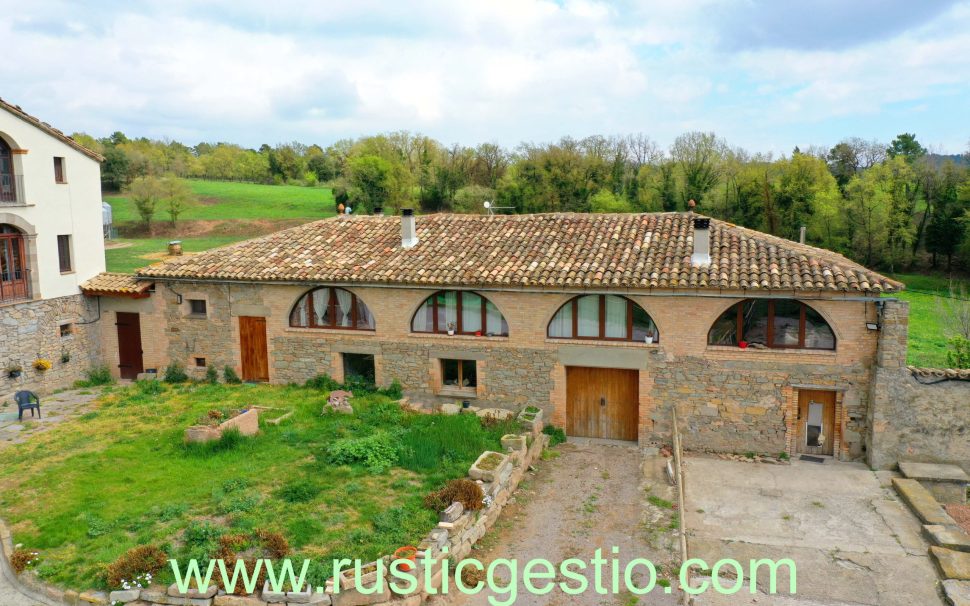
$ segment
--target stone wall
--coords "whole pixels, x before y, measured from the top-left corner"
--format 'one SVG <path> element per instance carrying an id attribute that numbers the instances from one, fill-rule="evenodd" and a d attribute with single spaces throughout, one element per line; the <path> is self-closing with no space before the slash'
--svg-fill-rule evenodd
<path id="1" fill-rule="evenodd" d="M 85 372 L 100 362 L 100 324 L 104 320 L 98 316 L 97 302 L 79 295 L 0 306 L 0 393 L 4 396 L 23 389 L 44 393 L 69 386 L 79 379 L 85 378 Z M 51 370 L 37 371 L 32 364 L 38 358 L 48 359 L 52 364 Z M 11 379 L 5 369 L 18 365 L 23 369 L 21 377 Z M 70 334 L 61 336 L 61 325 L 71 324 Z"/>

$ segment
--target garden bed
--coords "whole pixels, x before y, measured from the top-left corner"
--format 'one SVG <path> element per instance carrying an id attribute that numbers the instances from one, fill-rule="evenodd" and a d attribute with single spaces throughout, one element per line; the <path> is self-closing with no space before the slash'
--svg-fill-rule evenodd
<path id="1" fill-rule="evenodd" d="M 117 589 L 106 584 L 105 568 L 134 546 L 154 544 L 176 559 L 206 558 L 215 554 L 224 536 L 273 532 L 287 539 L 293 556 L 326 563 L 338 557 L 373 559 L 418 542 L 438 522 L 438 512 L 423 505 L 424 496 L 454 478 L 464 477 L 483 451 L 502 451 L 501 438 L 515 429 L 514 423 L 484 426 L 475 415 L 449 416 L 406 412 L 386 396 L 371 393 L 352 399 L 355 415 L 319 415 L 329 392 L 301 387 L 202 385 L 168 386 L 157 382 L 109 388 L 95 410 L 9 451 L 0 474 L 0 516 L 9 523 L 14 542 L 40 554 L 27 573 L 60 587 Z M 293 414 L 281 425 L 263 424 L 258 435 L 186 445 L 183 430 L 216 406 L 240 409 L 263 406 L 284 407 L 288 405 Z M 310 582 L 324 583 L 331 572 L 324 569 L 310 570 Z M 170 570 L 161 570 L 154 582 L 171 583 Z"/>

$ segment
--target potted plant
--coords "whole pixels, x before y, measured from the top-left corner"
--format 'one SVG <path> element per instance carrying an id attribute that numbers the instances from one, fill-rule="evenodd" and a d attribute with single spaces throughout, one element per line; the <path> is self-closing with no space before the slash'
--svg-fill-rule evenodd
<path id="1" fill-rule="evenodd" d="M 480 330 L 475 332 L 475 336 L 479 336 L 478 337 L 482 336 L 482 330 L 481 332 Z"/>
<path id="2" fill-rule="evenodd" d="M 455 334 L 456 324 L 455 322 L 448 322 L 447 325 L 447 333 L 449 336 L 453 336 Z"/>
<path id="3" fill-rule="evenodd" d="M 654 332 L 651 330 L 646 333 L 645 339 L 645 343 L 647 344 L 651 344 L 654 342 L 655 336 Z"/>
<path id="4" fill-rule="evenodd" d="M 23 369 L 19 364 L 15 364 L 8 366 L 5 370 L 9 378 L 14 379 L 20 377 L 22 373 Z"/>
<path id="5" fill-rule="evenodd" d="M 39 371 L 44 371 L 49 370 L 52 366 L 52 362 L 45 358 L 41 358 L 39 357 L 33 361 L 33 367 Z"/>
<path id="6" fill-rule="evenodd" d="M 60 360 L 62 364 L 66 364 L 70 362 L 71 358 L 71 357 L 70 353 L 65 350 L 64 352 L 63 350 L 61 355 Z"/>
<path id="7" fill-rule="evenodd" d="M 738 344 L 739 348 L 744 349 L 745 349 L 748 347 L 748 343 L 747 342 L 742 340 L 743 341 L 739 341 Z"/>
<path id="8" fill-rule="evenodd" d="M 399 569 L 403 571 L 408 571 L 413 569 L 415 565 L 418 549 L 413 546 L 403 546 L 394 551 L 394 560 L 405 560 L 405 562 L 399 565 Z"/>

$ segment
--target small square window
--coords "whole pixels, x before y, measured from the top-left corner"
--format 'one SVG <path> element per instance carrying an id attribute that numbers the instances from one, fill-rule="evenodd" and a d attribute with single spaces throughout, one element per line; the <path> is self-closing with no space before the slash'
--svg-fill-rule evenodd
<path id="1" fill-rule="evenodd" d="M 203 317 L 207 316 L 207 305 L 205 300 L 197 299 L 189 299 L 190 313 L 192 316 Z"/>
<path id="2" fill-rule="evenodd" d="M 206 358 L 204 357 L 195 357 L 194 359 L 196 368 L 197 367 L 206 367 Z"/>
<path id="3" fill-rule="evenodd" d="M 447 387 L 461 389 L 475 389 L 477 385 L 477 368 L 475 360 L 463 360 L 441 359 L 442 381 L 442 386 Z"/>
<path id="4" fill-rule="evenodd" d="M 73 335 L 74 331 L 74 325 L 70 323 L 66 323 L 68 324 L 63 324 L 59 326 L 60 337 L 64 338 Z"/>
<path id="5" fill-rule="evenodd" d="M 54 165 L 55 182 L 61 184 L 66 183 L 65 162 L 63 157 L 53 157 Z"/>

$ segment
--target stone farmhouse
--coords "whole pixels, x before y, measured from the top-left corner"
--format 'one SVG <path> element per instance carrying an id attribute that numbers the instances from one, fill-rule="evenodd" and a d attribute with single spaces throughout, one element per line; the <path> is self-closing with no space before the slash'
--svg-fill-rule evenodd
<path id="1" fill-rule="evenodd" d="M 101 210 L 100 155 L 85 148 L 60 131 L 24 112 L 18 107 L 0 99 L 0 394 L 24 387 L 39 389 L 60 387 L 84 376 L 83 372 L 99 359 L 96 300 L 82 296 L 79 284 L 105 271 Z M 38 369 L 33 366 L 39 359 L 52 363 L 51 369 Z"/>
<path id="2" fill-rule="evenodd" d="M 467 401 L 473 406 L 515 408 L 534 404 L 570 435 L 657 443 L 669 436 L 670 407 L 675 405 L 688 426 L 686 447 L 734 452 L 811 453 L 853 459 L 866 456 L 874 376 L 879 365 L 900 369 L 905 359 L 906 307 L 887 296 L 903 286 L 833 253 L 690 213 L 622 214 L 547 214 L 512 216 L 415 215 L 406 208 L 402 216 L 343 216 L 311 223 L 237 244 L 152 265 L 135 276 L 104 273 L 82 286 L 87 295 L 101 298 L 101 338 L 106 361 L 119 376 L 130 379 L 176 360 L 198 375 L 210 366 L 235 368 L 246 381 L 301 382 L 323 372 L 341 380 L 351 374 L 367 376 L 382 386 L 398 380 L 411 400 L 426 405 Z"/>

